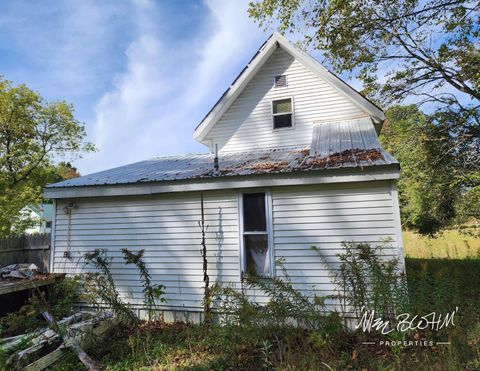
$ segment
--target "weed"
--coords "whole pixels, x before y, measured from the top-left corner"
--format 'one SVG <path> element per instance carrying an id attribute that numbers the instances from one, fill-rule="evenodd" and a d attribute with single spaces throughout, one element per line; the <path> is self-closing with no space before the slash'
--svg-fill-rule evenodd
<path id="1" fill-rule="evenodd" d="M 128 303 L 122 301 L 118 292 L 112 275 L 110 269 L 111 258 L 106 257 L 106 250 L 102 249 L 96 249 L 89 253 L 85 253 L 84 257 L 86 264 L 91 264 L 100 272 L 92 273 L 87 273 L 85 281 L 85 298 L 98 309 L 103 310 L 105 305 L 110 308 L 119 317 L 127 322 L 134 323 L 138 322 L 138 318 L 133 311 Z"/>
<path id="2" fill-rule="evenodd" d="M 197 370 L 224 369 L 246 370 L 255 369 L 277 369 L 282 370 L 305 369 L 424 369 L 428 370 L 461 369 L 479 369 L 480 333 L 479 319 L 480 297 L 480 261 L 468 260 L 455 261 L 406 259 L 406 268 L 409 286 L 414 281 L 419 290 L 407 290 L 410 297 L 408 304 L 422 312 L 410 311 L 415 314 L 427 313 L 436 309 L 436 305 L 444 301 L 442 297 L 449 288 L 451 301 L 463 309 L 458 324 L 442 334 L 442 341 L 450 340 L 451 346 L 416 347 L 404 346 L 388 347 L 378 345 L 378 340 L 412 340 L 435 339 L 431 333 L 407 334 L 392 333 L 388 339 L 370 333 L 367 339 L 362 332 L 342 331 L 341 323 L 333 321 L 319 329 L 309 329 L 304 326 L 292 326 L 292 322 L 286 319 L 281 327 L 272 320 L 272 312 L 281 318 L 286 316 L 283 311 L 264 309 L 246 295 L 251 288 L 260 289 L 247 283 L 248 288 L 243 292 L 232 287 L 218 288 L 214 284 L 216 294 L 222 297 L 221 305 L 229 296 L 231 300 L 231 316 L 226 318 L 222 327 L 212 324 L 207 332 L 204 326 L 179 323 L 168 324 L 154 321 L 142 324 L 115 328 L 106 341 L 97 344 L 89 353 L 104 364 L 106 370 L 159 369 L 193 369 Z M 63 364 L 57 365 L 57 369 L 76 370 L 80 364 L 77 360 L 71 358 Z M 438 282 L 445 287 L 435 294 L 430 291 Z M 289 298 L 284 289 L 278 288 L 275 294 Z M 421 302 L 416 302 L 417 292 L 427 297 Z M 377 341 L 377 345 L 361 345 L 366 340 Z M 294 302 L 294 299 L 283 299 L 276 302 Z M 221 295 L 224 290 L 230 293 L 227 297 Z M 281 286 L 288 285 L 288 279 Z M 308 294 L 301 290 L 302 295 Z"/>
<path id="3" fill-rule="evenodd" d="M 158 309 L 157 301 L 166 302 L 166 300 L 163 296 L 165 293 L 165 286 L 152 283 L 151 278 L 143 258 L 144 250 L 141 250 L 136 253 L 132 252 L 125 248 L 121 250 L 126 264 L 134 264 L 138 268 L 143 288 L 144 302 L 148 315 L 149 321 L 153 319 Z"/>
<path id="4" fill-rule="evenodd" d="M 210 282 L 210 278 L 208 274 L 207 245 L 206 247 L 206 232 L 209 226 L 205 224 L 204 199 L 203 192 L 200 199 L 201 203 L 201 219 L 199 222 L 199 226 L 201 230 L 201 244 L 202 248 L 201 250 L 204 287 L 203 305 L 204 321 L 205 324 L 208 325 L 212 322 L 212 315 L 211 311 L 212 299 L 212 291 L 209 286 Z"/>
<path id="5" fill-rule="evenodd" d="M 267 326 L 282 327 L 299 326 L 303 328 L 326 331 L 337 334 L 342 329 L 340 319 L 337 313 L 328 313 L 325 306 L 325 297 L 319 296 L 312 292 L 302 292 L 295 288 L 281 260 L 276 262 L 283 273 L 281 277 L 264 277 L 250 274 L 246 279 L 247 290 L 257 290 L 268 297 L 268 302 L 264 304 L 259 303 L 249 297 L 245 290 L 238 291 L 231 287 L 217 288 L 220 304 L 216 312 L 223 316 L 224 323 L 245 326 Z"/>
<path id="6" fill-rule="evenodd" d="M 330 269 L 331 278 L 335 286 L 336 293 L 333 297 L 340 303 L 343 314 L 353 313 L 356 318 L 360 318 L 365 308 L 380 314 L 392 323 L 394 323 L 397 311 L 407 308 L 408 303 L 407 288 L 405 275 L 402 271 L 399 260 L 395 258 L 389 259 L 382 258 L 383 245 L 373 247 L 366 243 L 342 242 L 344 252 L 337 255 L 340 262 L 339 270 Z M 315 247 L 311 248 L 321 254 L 321 250 Z M 326 265 L 330 264 L 320 255 Z"/>
<path id="7" fill-rule="evenodd" d="M 470 345 L 473 349 L 475 353 L 474 359 L 471 360 L 469 364 L 472 368 L 473 369 L 480 369 L 480 322 L 477 322 L 476 324 L 468 334 L 467 341 L 468 339 L 468 345 Z"/>

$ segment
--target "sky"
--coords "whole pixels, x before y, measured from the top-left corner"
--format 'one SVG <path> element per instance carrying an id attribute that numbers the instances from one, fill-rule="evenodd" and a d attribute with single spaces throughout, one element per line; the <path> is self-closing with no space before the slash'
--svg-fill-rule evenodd
<path id="1" fill-rule="evenodd" d="M 12 1 L 0 0 L 0 75 L 16 84 L 24 83 L 50 101 L 64 100 L 74 105 L 76 118 L 86 126 L 89 141 L 95 144 L 98 150 L 72 162 L 82 175 L 162 155 L 206 152 L 207 148 L 192 139 L 193 130 L 273 30 L 262 31 L 247 15 L 248 0 L 121 0 L 102 0 Z"/>

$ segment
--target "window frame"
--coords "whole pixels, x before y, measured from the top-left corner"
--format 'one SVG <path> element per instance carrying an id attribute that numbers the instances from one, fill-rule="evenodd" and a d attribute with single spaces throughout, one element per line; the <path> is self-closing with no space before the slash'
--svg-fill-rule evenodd
<path id="1" fill-rule="evenodd" d="M 268 189 L 255 189 L 253 190 L 241 190 L 238 194 L 238 204 L 239 238 L 239 256 L 240 260 L 239 271 L 239 276 L 241 280 L 246 270 L 246 260 L 244 236 L 249 234 L 252 235 L 267 234 L 267 241 L 269 265 L 269 273 L 261 276 L 266 277 L 274 277 L 275 273 L 274 268 L 275 268 L 273 246 L 273 228 L 272 205 L 271 191 Z M 244 231 L 244 227 L 243 196 L 245 194 L 249 194 L 252 193 L 265 193 L 265 207 L 266 227 L 266 231 Z"/>
<path id="2" fill-rule="evenodd" d="M 272 131 L 285 130 L 291 130 L 295 128 L 295 117 L 294 100 L 293 96 L 288 96 L 286 97 L 276 98 L 271 100 L 270 109 L 271 107 L 271 113 Z M 274 113 L 274 102 L 281 100 L 285 100 L 290 98 L 291 102 L 291 111 L 289 112 L 278 113 Z M 276 116 L 285 115 L 287 114 L 291 114 L 291 125 L 292 126 L 288 127 L 275 128 L 275 124 L 274 117 Z"/>

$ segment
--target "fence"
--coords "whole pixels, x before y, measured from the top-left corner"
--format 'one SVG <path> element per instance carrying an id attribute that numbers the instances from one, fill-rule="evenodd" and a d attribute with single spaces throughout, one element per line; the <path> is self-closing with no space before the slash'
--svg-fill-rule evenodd
<path id="1" fill-rule="evenodd" d="M 16 263 L 33 263 L 37 265 L 41 271 L 48 272 L 49 267 L 51 234 L 46 233 L 45 234 L 23 235 L 0 238 L 0 266 L 3 266 Z"/>

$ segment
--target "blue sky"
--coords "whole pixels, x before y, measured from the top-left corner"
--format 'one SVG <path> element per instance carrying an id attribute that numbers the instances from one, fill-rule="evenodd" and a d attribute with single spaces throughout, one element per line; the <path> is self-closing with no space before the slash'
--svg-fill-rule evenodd
<path id="1" fill-rule="evenodd" d="M 187 1 L 111 0 L 7 1 L 0 3 L 0 74 L 15 84 L 25 83 L 49 100 L 65 100 L 74 104 L 77 118 L 86 124 L 89 139 L 99 150 L 74 161 L 74 165 L 84 174 L 161 155 L 206 151 L 205 147 L 191 139 L 194 128 L 271 32 L 263 32 L 247 15 L 248 1 L 228 0 Z"/>

